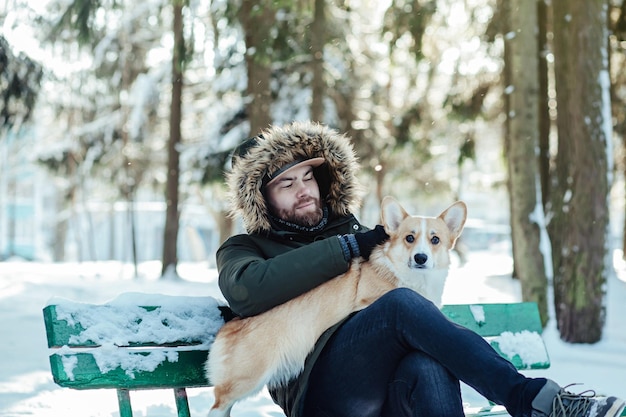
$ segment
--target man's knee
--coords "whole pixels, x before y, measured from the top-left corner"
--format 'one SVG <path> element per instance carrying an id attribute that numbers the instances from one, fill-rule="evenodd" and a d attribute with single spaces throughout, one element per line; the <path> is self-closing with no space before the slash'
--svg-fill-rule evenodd
<path id="1" fill-rule="evenodd" d="M 436 308 L 434 304 L 420 294 L 411 289 L 402 287 L 394 289 L 383 295 L 379 300 L 383 304 L 389 303 L 401 309 L 408 310 L 414 310 L 418 311 L 423 309 L 432 308 Z"/>

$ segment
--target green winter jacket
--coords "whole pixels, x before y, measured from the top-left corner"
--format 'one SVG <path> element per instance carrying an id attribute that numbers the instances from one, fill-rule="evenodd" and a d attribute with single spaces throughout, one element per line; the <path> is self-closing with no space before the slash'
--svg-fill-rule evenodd
<path id="1" fill-rule="evenodd" d="M 243 317 L 257 315 L 302 294 L 348 270 L 349 262 L 345 259 L 337 235 L 367 231 L 351 213 L 360 203 L 359 188 L 356 176 L 358 165 L 348 138 L 320 125 L 311 123 L 294 123 L 284 127 L 274 127 L 265 131 L 245 153 L 234 155 L 233 168 L 227 175 L 233 215 L 241 217 L 248 233 L 230 237 L 219 249 L 216 255 L 220 289 L 235 314 Z M 328 222 L 322 230 L 305 232 L 284 229 L 277 225 L 267 213 L 262 187 L 264 175 L 298 158 L 303 159 L 323 156 L 327 162 L 314 171 L 325 203 L 329 210 Z M 271 396 L 283 409 L 288 417 L 302 416 L 302 408 L 309 374 L 321 350 L 338 325 L 324 333 L 307 359 L 303 372 L 286 386 L 271 388 Z"/>
<path id="2" fill-rule="evenodd" d="M 224 243 L 217 253 L 217 265 L 220 272 L 219 279 L 220 287 L 233 312 L 241 316 L 250 316 L 259 314 L 303 293 L 330 279 L 347 271 L 350 264 L 344 259 L 337 235 L 365 230 L 352 215 L 331 220 L 326 228 L 318 235 L 310 236 L 305 240 L 278 233 L 268 237 L 256 234 L 233 236 Z M 286 386 L 270 390 L 272 396 L 289 417 L 299 416 L 304 392 L 310 370 L 321 349 L 335 328 L 332 328 L 324 334 L 307 360 L 305 369 L 298 379 Z"/>

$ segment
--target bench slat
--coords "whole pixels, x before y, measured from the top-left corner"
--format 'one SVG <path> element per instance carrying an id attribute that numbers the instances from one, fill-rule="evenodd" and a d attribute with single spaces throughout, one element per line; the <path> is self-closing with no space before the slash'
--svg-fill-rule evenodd
<path id="1" fill-rule="evenodd" d="M 443 313 L 456 323 L 466 327 L 484 337 L 496 336 L 506 332 L 520 332 L 526 330 L 541 334 L 543 330 L 537 305 L 532 302 L 523 302 L 521 303 L 501 303 L 449 305 L 445 305 L 441 308 Z M 482 322 L 478 322 L 472 310 L 473 306 L 483 309 L 485 320 Z"/>
<path id="2" fill-rule="evenodd" d="M 86 352 L 63 354 L 55 353 L 50 356 L 50 363 L 54 382 L 61 386 L 76 389 L 116 388 L 139 389 L 145 389 L 195 387 L 205 387 L 211 385 L 205 376 L 204 365 L 208 356 L 208 350 L 201 350 L 178 351 L 178 358 L 176 362 L 163 361 L 152 371 L 135 371 L 129 375 L 120 366 L 105 373 L 101 371 L 93 354 Z M 63 362 L 69 360 L 76 361 L 75 365 L 70 366 L 68 373 Z M 146 355 L 150 352 L 138 352 L 133 353 Z"/>
<path id="3" fill-rule="evenodd" d="M 541 334 L 542 330 L 540 317 L 536 304 L 531 302 L 503 304 L 446 305 L 442 307 L 442 312 L 453 321 L 474 331 L 484 337 L 496 336 L 506 331 L 513 332 L 520 332 L 524 330 L 532 331 Z M 71 342 L 71 337 L 76 336 L 85 330 L 79 323 L 71 325 L 65 320 L 59 320 L 57 314 L 57 306 L 49 305 L 44 308 L 43 312 L 45 325 L 48 338 L 48 346 L 52 348 L 65 346 L 80 347 L 95 347 L 99 345 L 90 340 L 79 344 Z M 202 340 L 173 341 L 167 344 L 158 344 L 162 346 L 183 346 L 203 343 Z M 472 310 L 473 306 L 483 309 L 485 318 L 484 322 L 478 322 Z M 132 346 L 158 346 L 154 343 L 132 344 Z M 154 306 L 145 306 L 144 308 L 147 312 L 159 308 Z M 93 305 L 94 308 L 102 306 Z"/>
<path id="4" fill-rule="evenodd" d="M 99 344 L 91 340 L 77 342 L 72 338 L 78 336 L 86 330 L 80 322 L 70 324 L 67 320 L 59 318 L 58 309 L 58 305 L 48 305 L 43 310 L 44 321 L 46 329 L 48 344 L 48 348 L 59 348 L 64 346 L 68 346 L 74 348 L 84 348 L 99 347 Z M 159 343 L 151 342 L 136 342 L 119 345 L 121 347 L 157 347 L 192 346 L 202 344 L 204 341 L 199 337 L 192 336 L 184 340 L 170 340 L 166 342 Z M 158 306 L 137 306 L 144 310 L 147 314 L 161 308 Z M 129 323 L 137 326 L 141 326 L 141 318 L 137 318 L 129 321 Z M 110 306 L 104 305 L 91 305 L 90 308 L 97 309 L 106 309 Z M 207 312 L 215 310 L 214 315 L 219 316 L 220 311 L 207 305 Z M 164 322 L 163 326 L 168 326 Z"/>
<path id="5" fill-rule="evenodd" d="M 497 416 L 510 416 L 504 407 L 496 405 L 492 406 L 487 406 L 479 408 L 468 408 L 464 409 L 465 417 L 485 417 L 490 416 L 488 417 Z"/>
<path id="6" fill-rule="evenodd" d="M 79 323 L 70 326 L 67 321 L 57 319 L 56 305 L 48 305 L 43 310 L 44 320 L 49 348 L 57 348 L 65 345 L 69 345 L 70 336 L 76 335 L 85 330 Z M 97 344 L 93 343 L 86 343 L 85 346 L 97 346 Z"/>

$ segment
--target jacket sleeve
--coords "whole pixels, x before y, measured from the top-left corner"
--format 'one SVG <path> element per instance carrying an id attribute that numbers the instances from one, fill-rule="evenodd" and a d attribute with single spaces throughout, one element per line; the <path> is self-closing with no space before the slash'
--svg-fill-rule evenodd
<path id="1" fill-rule="evenodd" d="M 292 249 L 272 257 L 267 256 L 257 242 L 246 235 L 239 235 L 230 238 L 221 246 L 216 255 L 217 267 L 219 271 L 219 286 L 231 309 L 240 316 L 250 316 L 259 314 L 302 294 L 330 279 L 347 271 L 350 263 L 345 260 L 338 239 L 331 237 Z"/>

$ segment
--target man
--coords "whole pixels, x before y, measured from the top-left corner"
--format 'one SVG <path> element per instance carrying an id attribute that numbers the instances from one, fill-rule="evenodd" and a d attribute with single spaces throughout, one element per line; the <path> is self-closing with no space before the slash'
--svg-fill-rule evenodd
<path id="1" fill-rule="evenodd" d="M 602 399 L 568 393 L 551 380 L 526 378 L 501 357 L 478 335 L 449 321 L 430 301 L 409 289 L 398 289 L 390 292 L 371 305 L 328 330 L 318 341 L 301 374 L 285 386 L 271 390 L 271 395 L 289 417 L 343 416 L 347 417 L 464 416 L 459 381 L 464 381 L 493 402 L 504 405 L 513 417 L 616 417 L 624 407 L 624 401 L 614 397 Z M 220 288 L 235 314 L 242 316 L 256 315 L 287 301 L 347 271 L 351 260 L 356 257 L 368 258 L 373 248 L 388 238 L 381 225 L 369 231 L 352 215 L 360 203 L 360 190 L 356 176 L 359 166 L 348 138 L 322 125 L 298 122 L 282 127 L 272 127 L 241 145 L 233 156 L 233 168 L 227 175 L 233 215 L 240 215 L 248 233 L 230 237 L 217 252 Z"/>

